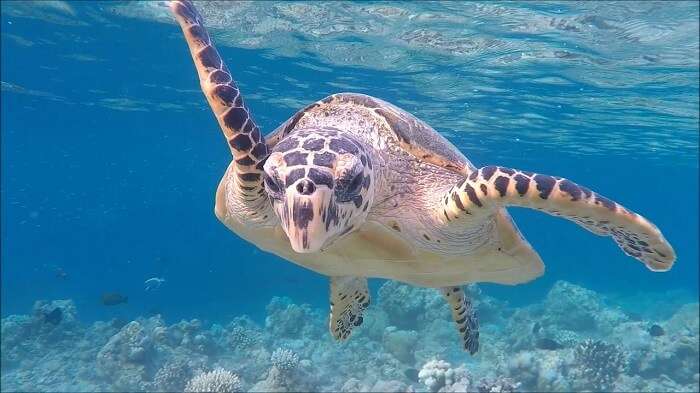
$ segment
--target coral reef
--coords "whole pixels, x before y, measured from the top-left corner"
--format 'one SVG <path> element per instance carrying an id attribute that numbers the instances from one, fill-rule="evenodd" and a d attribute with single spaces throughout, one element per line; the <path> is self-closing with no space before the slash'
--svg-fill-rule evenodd
<path id="1" fill-rule="evenodd" d="M 519 352 L 512 357 L 507 365 L 508 375 L 516 381 L 520 382 L 525 390 L 534 391 L 571 391 L 573 388 L 568 376 L 573 360 L 569 353 L 562 351 L 547 351 L 535 350 L 533 351 L 525 351 Z"/>
<path id="2" fill-rule="evenodd" d="M 125 321 L 117 319 L 84 324 L 79 319 L 75 305 L 70 300 L 38 301 L 28 315 L 11 315 L 2 319 L 2 391 L 284 391 L 487 392 L 600 390 L 637 391 L 697 391 L 700 378 L 698 371 L 698 303 L 679 306 L 671 313 L 649 313 L 665 317 L 653 320 L 629 317 L 615 302 L 594 292 L 563 281 L 557 282 L 543 301 L 515 309 L 470 285 L 469 292 L 486 316 L 482 322 L 482 343 L 479 355 L 473 358 L 461 351 L 449 308 L 436 290 L 388 282 L 380 288 L 374 307 L 367 310 L 364 323 L 347 342 L 335 342 L 327 332 L 327 312 L 277 296 L 271 300 L 261 323 L 243 315 L 221 324 L 211 324 L 195 319 L 168 324 L 159 316 Z"/>
<path id="3" fill-rule="evenodd" d="M 414 354 L 415 349 L 418 338 L 418 332 L 411 330 L 397 330 L 395 326 L 390 326 L 385 329 L 383 340 L 384 348 L 398 360 L 407 364 L 411 364 L 415 361 Z"/>
<path id="4" fill-rule="evenodd" d="M 564 281 L 557 281 L 548 294 L 543 304 L 546 311 L 543 315 L 542 323 L 549 326 L 555 326 L 563 330 L 578 332 L 588 332 L 595 331 L 606 334 L 612 331 L 613 327 L 629 319 L 621 310 L 606 306 L 602 297 L 598 293 Z"/>
<path id="5" fill-rule="evenodd" d="M 118 333 L 111 337 L 98 353 L 96 359 L 96 370 L 98 375 L 104 379 L 113 381 L 118 390 L 138 390 L 142 388 L 142 381 L 146 380 L 148 358 L 153 348 L 153 343 L 141 324 L 136 321 L 132 321 L 121 329 Z"/>
<path id="6" fill-rule="evenodd" d="M 636 323 L 634 333 L 626 332 L 617 336 L 632 349 L 630 368 L 644 378 L 655 379 L 666 377 L 681 384 L 698 384 L 700 366 L 698 358 L 698 337 L 700 330 L 698 316 L 699 312 L 698 303 L 684 305 L 664 324 L 665 335 L 653 337 L 648 332 L 648 324 Z"/>
<path id="7" fill-rule="evenodd" d="M 265 321 L 265 325 L 266 329 L 277 337 L 296 337 L 320 334 L 325 331 L 317 324 L 312 323 L 323 316 L 316 310 L 312 310 L 309 305 L 298 305 L 293 303 L 292 300 L 286 297 L 273 297 L 271 301 L 266 308 L 268 315 Z"/>
<path id="8" fill-rule="evenodd" d="M 425 324 L 436 319 L 450 320 L 450 316 L 449 309 L 444 301 L 438 291 L 428 288 L 419 288 L 410 286 L 394 281 L 388 281 L 379 290 L 379 305 L 389 318 L 389 323 L 399 328 L 411 328 Z"/>

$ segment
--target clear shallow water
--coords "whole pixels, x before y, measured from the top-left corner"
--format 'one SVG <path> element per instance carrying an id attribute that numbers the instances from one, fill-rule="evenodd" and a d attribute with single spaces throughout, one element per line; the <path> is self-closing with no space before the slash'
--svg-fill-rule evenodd
<path id="1" fill-rule="evenodd" d="M 338 91 L 362 92 L 393 102 L 428 122 L 458 146 L 477 165 L 498 164 L 571 178 L 643 214 L 658 225 L 679 254 L 677 264 L 669 273 L 655 274 L 621 253 L 611 241 L 591 235 L 570 223 L 524 209 L 510 209 L 517 223 L 547 264 L 547 275 L 532 283 L 515 287 L 482 285 L 485 292 L 516 305 L 539 301 L 557 280 L 564 279 L 626 300 L 652 292 L 692 301 L 698 294 L 698 6 L 695 2 L 533 3 L 242 3 L 212 2 L 198 4 L 217 46 L 237 79 L 262 129 L 270 131 L 306 104 Z M 2 316 L 27 312 L 36 299 L 73 298 L 83 320 L 135 317 L 158 311 L 170 324 L 182 318 L 224 322 L 245 313 L 261 321 L 271 296 L 285 296 L 323 309 L 327 307 L 327 280 L 255 249 L 226 230 L 212 214 L 214 189 L 230 158 L 204 100 L 181 34 L 164 7 L 154 3 L 83 2 L 2 2 Z M 110 308 L 99 305 L 100 293 L 115 290 L 129 297 L 128 304 Z M 156 292 L 144 292 L 143 281 L 152 276 L 166 277 L 166 283 Z M 65 279 L 55 277 L 58 268 L 68 273 Z"/>

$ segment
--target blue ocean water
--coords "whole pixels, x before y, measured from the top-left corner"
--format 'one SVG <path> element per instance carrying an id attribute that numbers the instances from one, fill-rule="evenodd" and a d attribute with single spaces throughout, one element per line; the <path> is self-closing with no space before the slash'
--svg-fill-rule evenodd
<path id="1" fill-rule="evenodd" d="M 698 2 L 564 2 L 406 3 L 352 3 L 198 2 L 211 36 L 235 77 L 262 130 L 271 131 L 305 105 L 340 90 L 372 95 L 395 104 L 423 119 L 453 142 L 477 166 L 494 164 L 572 178 L 654 221 L 677 251 L 678 259 L 671 272 L 654 273 L 621 252 L 611 239 L 594 236 L 572 223 L 530 210 L 509 208 L 519 228 L 547 264 L 544 277 L 519 286 L 480 285 L 482 292 L 516 306 L 540 301 L 559 279 L 611 296 L 628 299 L 653 293 L 676 304 L 698 301 Z M 2 159 L 2 317 L 27 313 L 38 299 L 72 299 L 85 322 L 161 314 L 168 323 L 197 318 L 208 323 L 224 323 L 244 313 L 262 324 L 270 298 L 282 295 L 325 311 L 328 306 L 328 279 L 259 250 L 230 232 L 213 216 L 214 192 L 231 156 L 204 98 L 182 34 L 161 2 L 111 2 L 12 1 L 1 3 Z M 104 292 L 116 292 L 128 297 L 128 303 L 108 308 L 99 301 Z M 166 280 L 157 291 L 144 291 L 144 280 L 159 276 Z M 384 282 L 376 279 L 369 284 L 376 291 Z"/>

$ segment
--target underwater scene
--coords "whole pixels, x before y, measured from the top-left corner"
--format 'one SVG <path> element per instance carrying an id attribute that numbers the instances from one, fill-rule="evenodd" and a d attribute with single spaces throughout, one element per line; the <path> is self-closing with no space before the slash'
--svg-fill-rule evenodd
<path id="1" fill-rule="evenodd" d="M 1 392 L 37 391 L 262 392 L 458 392 L 599 391 L 696 392 L 700 389 L 698 276 L 699 2 L 605 1 L 479 2 L 65 1 L 1 1 Z"/>

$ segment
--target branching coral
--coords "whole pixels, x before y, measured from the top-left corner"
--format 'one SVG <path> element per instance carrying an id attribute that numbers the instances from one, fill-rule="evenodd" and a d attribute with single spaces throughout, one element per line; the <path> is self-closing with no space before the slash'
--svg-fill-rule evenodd
<path id="1" fill-rule="evenodd" d="M 243 389 L 239 377 L 235 374 L 222 368 L 217 368 L 212 371 L 200 373 L 188 382 L 184 390 L 186 392 L 201 392 L 222 393 L 239 392 Z"/>
<path id="2" fill-rule="evenodd" d="M 596 340 L 589 339 L 581 343 L 576 347 L 574 352 L 577 369 L 577 373 L 587 381 L 593 389 L 598 390 L 607 391 L 612 389 L 616 380 L 619 376 L 625 370 L 627 362 L 625 354 L 615 345 Z"/>
<path id="3" fill-rule="evenodd" d="M 159 369 L 154 378 L 153 383 L 154 388 L 158 391 L 180 391 L 185 388 L 186 384 L 192 377 L 192 371 L 186 361 L 177 359 L 179 360 L 168 361 L 164 366 Z"/>
<path id="4" fill-rule="evenodd" d="M 278 369 L 281 373 L 285 374 L 293 372 L 297 368 L 299 364 L 299 358 L 297 354 L 290 350 L 286 349 L 278 348 L 272 353 L 271 358 L 272 365 Z"/>
<path id="5" fill-rule="evenodd" d="M 483 378 L 478 382 L 476 390 L 480 393 L 509 393 L 516 392 L 520 385 L 520 384 L 509 378 L 499 377 L 501 378 L 488 379 L 490 378 Z"/>
<path id="6" fill-rule="evenodd" d="M 228 337 L 228 341 L 231 346 L 235 349 L 240 350 L 246 350 L 257 345 L 261 342 L 261 335 L 257 332 L 240 326 L 236 326 L 232 328 L 232 329 Z"/>

